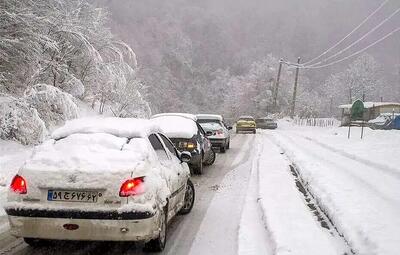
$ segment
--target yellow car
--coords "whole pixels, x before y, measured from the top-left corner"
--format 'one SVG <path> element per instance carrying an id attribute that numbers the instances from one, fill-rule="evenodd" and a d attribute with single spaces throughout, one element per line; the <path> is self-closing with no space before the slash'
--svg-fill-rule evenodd
<path id="1" fill-rule="evenodd" d="M 251 132 L 255 134 L 256 132 L 256 124 L 255 119 L 251 116 L 241 116 L 237 122 L 236 123 L 236 133 L 243 132 Z"/>

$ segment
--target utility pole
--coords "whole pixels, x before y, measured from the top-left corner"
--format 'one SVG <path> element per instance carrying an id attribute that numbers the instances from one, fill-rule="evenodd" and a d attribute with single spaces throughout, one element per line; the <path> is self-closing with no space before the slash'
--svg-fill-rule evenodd
<path id="1" fill-rule="evenodd" d="M 295 76 L 295 80 L 293 92 L 293 95 L 291 107 L 290 116 L 292 118 L 294 117 L 295 107 L 296 98 L 297 90 L 298 80 L 300 64 L 301 58 L 299 57 L 297 62 L 297 66 Z"/>
<path id="2" fill-rule="evenodd" d="M 273 100 L 273 109 L 276 113 L 277 109 L 277 101 L 279 86 L 281 73 L 283 61 L 283 59 L 280 59 L 279 61 L 279 65 L 277 77 L 274 91 Z"/>

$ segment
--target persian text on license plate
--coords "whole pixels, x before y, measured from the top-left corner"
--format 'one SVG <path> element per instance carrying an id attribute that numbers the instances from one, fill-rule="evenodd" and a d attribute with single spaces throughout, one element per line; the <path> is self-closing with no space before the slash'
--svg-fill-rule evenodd
<path id="1" fill-rule="evenodd" d="M 47 199 L 49 201 L 58 201 L 77 202 L 96 203 L 100 194 L 99 192 L 95 191 L 70 191 L 52 190 L 48 190 L 48 194 Z"/>

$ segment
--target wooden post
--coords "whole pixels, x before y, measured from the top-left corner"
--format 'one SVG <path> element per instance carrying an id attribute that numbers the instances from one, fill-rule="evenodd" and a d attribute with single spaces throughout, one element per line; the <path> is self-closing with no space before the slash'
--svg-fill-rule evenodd
<path id="1" fill-rule="evenodd" d="M 348 139 L 350 139 L 351 127 L 352 118 L 351 113 L 351 107 L 350 109 L 350 117 L 349 115 L 350 119 L 349 122 L 348 135 Z M 351 105 L 352 103 L 352 90 L 350 87 L 349 92 L 349 99 Z"/>
<path id="2" fill-rule="evenodd" d="M 279 61 L 279 65 L 277 77 L 274 91 L 273 100 L 273 109 L 276 113 L 277 111 L 277 101 L 279 86 L 281 73 L 283 61 L 283 59 L 280 59 Z"/>
<path id="3" fill-rule="evenodd" d="M 293 118 L 295 111 L 295 105 L 297 93 L 298 80 L 299 74 L 299 70 L 301 58 L 299 57 L 297 62 L 297 66 L 295 76 L 295 80 L 293 92 L 292 102 L 290 114 L 290 117 Z"/>

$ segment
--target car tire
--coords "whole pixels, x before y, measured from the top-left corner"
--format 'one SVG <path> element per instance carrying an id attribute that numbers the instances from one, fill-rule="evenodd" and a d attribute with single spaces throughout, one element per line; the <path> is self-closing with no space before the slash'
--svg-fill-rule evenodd
<path id="1" fill-rule="evenodd" d="M 157 238 L 153 239 L 146 243 L 143 249 L 146 252 L 160 252 L 164 250 L 166 244 L 167 234 L 167 214 L 168 216 L 167 210 L 168 206 L 167 204 L 161 212 L 162 214 L 160 217 L 160 232 Z"/>
<path id="2" fill-rule="evenodd" d="M 194 186 L 191 180 L 189 179 L 188 178 L 186 191 L 185 193 L 184 204 L 180 211 L 179 210 L 179 214 L 184 215 L 189 214 L 191 211 L 193 207 L 195 199 L 195 191 Z"/>
<path id="3" fill-rule="evenodd" d="M 253 134 L 256 134 L 256 130 L 255 131 L 254 129 Z"/>
<path id="4" fill-rule="evenodd" d="M 47 245 L 48 245 L 48 241 L 43 239 L 29 238 L 23 238 L 25 243 L 26 243 L 30 246 L 35 248 L 36 247 L 43 247 Z"/>
<path id="5" fill-rule="evenodd" d="M 230 148 L 230 139 L 229 139 L 227 144 L 226 149 L 229 150 Z"/>
<path id="6" fill-rule="evenodd" d="M 221 153 L 225 153 L 226 151 L 226 145 L 221 147 L 220 146 L 220 151 Z"/>
<path id="7" fill-rule="evenodd" d="M 193 170 L 194 174 L 198 175 L 202 175 L 203 171 L 203 156 L 204 158 L 203 153 L 200 160 L 200 162 L 198 164 L 193 166 Z"/>
<path id="8" fill-rule="evenodd" d="M 204 165 L 208 166 L 212 165 L 215 161 L 216 157 L 216 154 L 214 150 L 212 149 L 211 148 L 211 153 L 207 159 L 204 163 Z"/>

